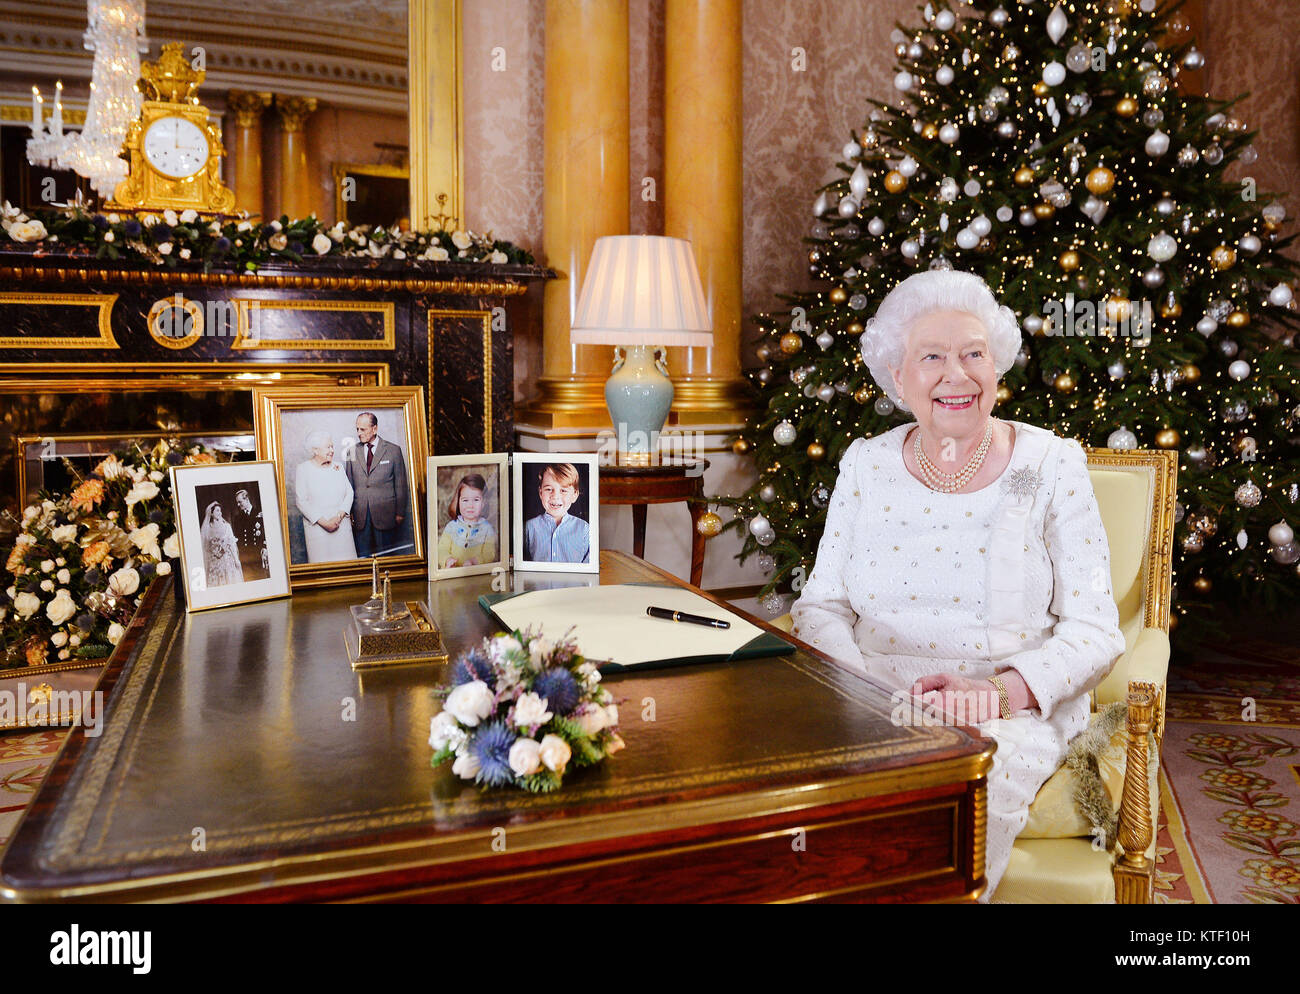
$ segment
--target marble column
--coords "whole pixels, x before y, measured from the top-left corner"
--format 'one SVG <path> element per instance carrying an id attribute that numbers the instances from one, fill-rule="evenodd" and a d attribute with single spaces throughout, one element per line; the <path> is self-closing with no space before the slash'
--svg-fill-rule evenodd
<path id="1" fill-rule="evenodd" d="M 230 90 L 227 95 L 227 107 L 234 115 L 233 144 L 234 158 L 234 186 L 237 208 L 260 216 L 264 211 L 262 171 L 262 116 L 264 109 L 270 105 L 272 97 L 269 92 Z"/>
<path id="2" fill-rule="evenodd" d="M 743 421 L 751 394 L 740 367 L 742 233 L 742 0 L 665 0 L 664 199 L 665 235 L 691 240 L 713 320 L 714 342 L 711 348 L 670 348 L 669 367 L 676 391 L 673 407 L 676 422 L 684 424 L 729 424 Z"/>
<path id="3" fill-rule="evenodd" d="M 280 206 L 275 215 L 286 214 L 292 219 L 303 217 L 311 212 L 310 184 L 314 181 L 308 167 L 305 128 L 306 118 L 317 109 L 317 99 L 309 97 L 276 95 L 275 103 L 281 119 L 280 144 Z"/>
<path id="4" fill-rule="evenodd" d="M 543 250 L 545 263 L 560 273 L 560 278 L 547 283 L 544 291 L 543 366 L 539 398 L 521 411 L 518 420 L 541 426 L 609 426 L 603 391 L 612 363 L 612 347 L 569 344 L 570 322 L 595 241 L 603 235 L 628 234 L 630 212 L 628 194 L 629 132 L 628 61 L 628 10 L 625 0 L 547 0 L 545 12 L 544 223 Z"/>

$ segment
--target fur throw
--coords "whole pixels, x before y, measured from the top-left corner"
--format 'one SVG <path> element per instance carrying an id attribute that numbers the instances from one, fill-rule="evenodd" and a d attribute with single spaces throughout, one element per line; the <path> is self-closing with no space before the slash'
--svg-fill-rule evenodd
<path id="1" fill-rule="evenodd" d="M 1065 764 L 1075 777 L 1073 799 L 1077 809 L 1092 828 L 1096 842 L 1109 850 L 1117 848 L 1118 807 L 1102 779 L 1099 768 L 1099 756 L 1113 747 L 1112 740 L 1126 728 L 1127 706 L 1125 702 L 1115 702 L 1099 712 L 1089 726 L 1072 741 L 1068 749 Z M 1154 737 L 1148 732 L 1148 763 L 1157 762 Z M 1127 755 L 1126 745 L 1120 745 L 1120 765 Z M 1126 744 L 1126 736 L 1119 740 Z"/>

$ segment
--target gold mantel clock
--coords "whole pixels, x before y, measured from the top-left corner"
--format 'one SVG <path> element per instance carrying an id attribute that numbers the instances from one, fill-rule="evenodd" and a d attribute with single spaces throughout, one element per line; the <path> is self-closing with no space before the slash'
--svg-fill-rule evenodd
<path id="1" fill-rule="evenodd" d="M 194 70 L 184 55 L 182 42 L 165 44 L 157 63 L 142 63 L 140 85 L 145 97 L 140 117 L 129 128 L 123 148 L 129 162 L 129 175 L 116 188 L 110 208 L 138 210 L 191 209 L 213 213 L 231 212 L 235 203 L 234 193 L 220 181 L 221 162 L 225 152 L 217 128 L 209 121 L 210 111 L 199 103 L 195 93 L 207 74 L 202 70 Z"/>

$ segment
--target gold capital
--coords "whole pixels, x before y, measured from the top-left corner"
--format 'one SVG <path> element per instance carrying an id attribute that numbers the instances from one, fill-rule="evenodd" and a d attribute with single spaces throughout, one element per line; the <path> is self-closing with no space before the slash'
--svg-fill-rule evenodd
<path id="1" fill-rule="evenodd" d="M 302 131 L 307 117 L 317 109 L 317 100 L 313 97 L 275 95 L 275 104 L 281 115 L 282 127 L 285 132 L 296 133 Z"/>
<path id="2" fill-rule="evenodd" d="M 269 107 L 272 101 L 272 95 L 268 92 L 245 91 L 233 89 L 227 92 L 227 107 L 234 112 L 237 125 L 242 128 L 250 128 L 258 123 L 265 108 Z"/>

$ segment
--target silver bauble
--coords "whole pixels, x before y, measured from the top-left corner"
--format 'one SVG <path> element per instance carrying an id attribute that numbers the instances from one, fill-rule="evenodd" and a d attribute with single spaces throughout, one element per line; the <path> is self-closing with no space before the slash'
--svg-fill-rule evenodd
<path id="1" fill-rule="evenodd" d="M 1183 56 L 1183 64 L 1185 68 L 1194 71 L 1204 67 L 1204 56 L 1197 49 L 1192 48 Z"/>
<path id="2" fill-rule="evenodd" d="M 877 216 L 872 218 L 867 225 L 868 233 L 876 237 L 880 236 L 884 233 L 886 226 L 884 221 Z"/>
<path id="3" fill-rule="evenodd" d="M 828 486 L 823 483 L 818 483 L 813 489 L 811 495 L 811 500 L 815 507 L 822 508 L 826 507 L 829 502 L 831 496 L 831 492 Z"/>
<path id="4" fill-rule="evenodd" d="M 1065 65 L 1070 71 L 1078 73 L 1086 72 L 1091 66 L 1091 52 L 1089 48 L 1081 44 L 1076 44 L 1069 49 L 1066 56 Z"/>
<path id="5" fill-rule="evenodd" d="M 1195 329 L 1198 333 L 1205 337 L 1209 337 L 1218 327 L 1218 323 L 1214 318 L 1207 314 L 1196 322 Z"/>
<path id="6" fill-rule="evenodd" d="M 959 248 L 966 250 L 974 249 L 979 242 L 979 236 L 969 228 L 963 228 L 957 232 L 956 238 L 956 242 Z"/>
<path id="7" fill-rule="evenodd" d="M 1088 113 L 1092 105 L 1092 100 L 1090 96 L 1085 93 L 1076 93 L 1069 98 L 1066 108 L 1068 113 L 1072 116 L 1080 116 Z"/>
<path id="8" fill-rule="evenodd" d="M 829 402 L 834 399 L 835 395 L 834 387 L 829 384 L 822 384 L 817 390 L 817 395 L 818 399 L 824 402 Z"/>
<path id="9" fill-rule="evenodd" d="M 1031 314 L 1025 317 L 1022 322 L 1022 326 L 1027 333 L 1035 334 L 1043 328 L 1043 320 L 1040 316 Z"/>
<path id="10" fill-rule="evenodd" d="M 870 175 L 863 163 L 859 162 L 850 176 L 849 185 L 852 196 L 859 202 L 867 196 L 869 192 Z"/>
<path id="11" fill-rule="evenodd" d="M 833 202 L 832 197 L 829 191 L 822 191 L 815 200 L 813 207 L 813 212 L 815 217 L 820 217 L 830 211 Z"/>
<path id="12" fill-rule="evenodd" d="M 1007 10 L 1002 7 L 998 7 L 989 13 L 988 17 L 988 21 L 992 26 L 1000 28 L 1006 26 L 1010 17 Z"/>
<path id="13" fill-rule="evenodd" d="M 1268 299 L 1270 304 L 1281 307 L 1286 306 L 1293 298 L 1294 294 L 1290 287 L 1284 283 L 1279 283 L 1269 292 Z"/>
<path id="14" fill-rule="evenodd" d="M 1178 243 L 1174 237 L 1165 232 L 1161 232 L 1151 238 L 1148 244 L 1147 252 L 1150 257 L 1157 262 L 1165 262 L 1174 257 L 1177 251 Z"/>
<path id="15" fill-rule="evenodd" d="M 1142 283 L 1148 288 L 1154 289 L 1159 287 L 1165 283 L 1165 275 L 1163 271 L 1158 267 L 1152 267 L 1144 272 L 1142 276 Z"/>
<path id="16" fill-rule="evenodd" d="M 859 209 L 859 204 L 852 196 L 845 196 L 839 201 L 838 208 L 838 212 L 841 217 L 848 218 L 853 217 Z"/>
<path id="17" fill-rule="evenodd" d="M 955 71 L 949 65 L 939 66 L 935 73 L 935 82 L 942 86 L 946 86 L 952 83 L 955 76 Z"/>
<path id="18" fill-rule="evenodd" d="M 1133 432 L 1129 431 L 1124 425 L 1110 433 L 1107 439 L 1107 447 L 1112 449 L 1123 450 L 1133 449 L 1137 447 L 1137 439 Z"/>
<path id="19" fill-rule="evenodd" d="M 909 178 L 915 175 L 918 170 L 919 166 L 916 160 L 912 156 L 907 155 L 897 163 L 897 171 L 902 175 Z"/>
<path id="20" fill-rule="evenodd" d="M 1025 227 L 1031 227 L 1035 225 L 1037 221 L 1037 217 L 1031 209 L 1025 209 L 1020 212 L 1018 219 L 1020 224 Z"/>
<path id="21" fill-rule="evenodd" d="M 1004 205 L 997 209 L 995 215 L 998 221 L 1004 223 L 1010 222 L 1014 216 L 1014 212 L 1011 207 Z"/>
<path id="22" fill-rule="evenodd" d="M 1202 444 L 1197 443 L 1186 447 L 1185 454 L 1190 463 L 1196 465 L 1202 465 L 1206 460 L 1208 453 L 1206 449 Z"/>
<path id="23" fill-rule="evenodd" d="M 1182 544 L 1184 551 L 1190 553 L 1197 553 L 1203 550 L 1204 544 L 1204 539 L 1200 532 L 1191 532 L 1183 537 Z"/>
<path id="24" fill-rule="evenodd" d="M 1213 166 L 1218 164 L 1223 160 L 1224 154 L 1222 147 L 1217 144 L 1211 144 L 1201 151 L 1201 156 L 1206 164 Z"/>
<path id="25" fill-rule="evenodd" d="M 1175 523 L 1179 523 L 1184 519 L 1185 513 L 1185 506 L 1180 502 L 1176 501 L 1174 507 L 1174 519 Z"/>
<path id="26" fill-rule="evenodd" d="M 1286 521 L 1281 520 L 1269 528 L 1268 534 L 1270 543 L 1277 546 L 1281 546 L 1286 545 L 1294 541 L 1295 536 L 1293 530 Z"/>
<path id="27" fill-rule="evenodd" d="M 776 499 L 776 488 L 771 484 L 764 484 L 759 491 L 759 496 L 762 501 L 769 503 Z"/>
<path id="28" fill-rule="evenodd" d="M 1143 93 L 1149 97 L 1157 97 L 1163 95 L 1167 88 L 1169 82 L 1159 72 L 1153 71 L 1145 76 L 1143 80 Z"/>
<path id="29" fill-rule="evenodd" d="M 1195 165 L 1200 158 L 1200 154 L 1194 146 L 1188 144 L 1179 151 L 1177 159 L 1178 165 L 1182 167 L 1189 167 Z"/>
<path id="30" fill-rule="evenodd" d="M 920 247 L 919 242 L 914 239 L 906 239 L 900 245 L 900 253 L 907 259 L 915 259 L 919 253 Z"/>
<path id="31" fill-rule="evenodd" d="M 824 351 L 829 349 L 834 343 L 834 336 L 826 331 L 822 331 L 816 336 L 815 341 L 818 346 Z"/>
<path id="32" fill-rule="evenodd" d="M 1176 208 L 1175 201 L 1166 197 L 1160 199 L 1155 206 L 1156 212 L 1162 216 L 1171 216 Z"/>
<path id="33" fill-rule="evenodd" d="M 1247 545 L 1249 540 L 1248 535 L 1245 529 L 1240 529 L 1236 536 L 1236 543 L 1239 549 L 1244 550 Z"/>
<path id="34" fill-rule="evenodd" d="M 907 53 L 907 57 L 912 60 L 918 60 L 922 58 L 925 52 L 924 47 L 918 42 L 913 42 L 908 46 Z"/>
<path id="35" fill-rule="evenodd" d="M 845 160 L 851 161 L 857 158 L 861 154 L 862 148 L 855 142 L 849 142 L 842 147 L 842 155 Z"/>
<path id="36" fill-rule="evenodd" d="M 1231 363 L 1228 368 L 1228 373 L 1231 378 L 1236 381 L 1242 381 L 1250 375 L 1251 369 L 1250 364 L 1242 360 L 1238 359 Z"/>
<path id="37" fill-rule="evenodd" d="M 1228 423 L 1238 423 L 1245 420 L 1249 416 L 1250 410 L 1249 405 L 1243 400 L 1236 400 L 1225 403 L 1221 411 L 1221 415 L 1224 421 Z"/>
<path id="38" fill-rule="evenodd" d="M 1169 136 L 1162 131 L 1156 129 L 1146 140 L 1144 148 L 1148 156 L 1155 158 L 1159 158 L 1167 152 L 1170 144 Z"/>
<path id="39" fill-rule="evenodd" d="M 867 306 L 868 300 L 864 294 L 856 293 L 849 297 L 848 306 L 855 311 L 861 311 Z"/>
<path id="40" fill-rule="evenodd" d="M 1017 136 L 1018 132 L 1017 126 L 1010 120 L 1002 120 L 997 126 L 995 130 L 997 135 L 1000 139 L 1007 140 L 1013 139 Z"/>
<path id="41" fill-rule="evenodd" d="M 1066 80 L 1066 67 L 1060 63 L 1052 60 L 1045 65 L 1041 75 L 1042 81 L 1050 87 L 1058 86 Z"/>
<path id="42" fill-rule="evenodd" d="M 757 555 L 756 562 L 760 570 L 764 572 L 770 572 L 775 566 L 775 561 L 773 557 L 766 553 Z"/>
<path id="43" fill-rule="evenodd" d="M 1238 156 L 1238 161 L 1246 165 L 1254 163 L 1258 157 L 1258 151 L 1251 145 L 1242 149 Z"/>
<path id="44" fill-rule="evenodd" d="M 755 536 L 756 542 L 761 546 L 769 546 L 775 541 L 776 535 L 774 530 L 769 529 Z"/>
<path id="45" fill-rule="evenodd" d="M 1022 369 L 1026 367 L 1029 361 L 1029 355 L 1022 347 L 1018 352 L 1014 360 L 1014 365 L 1018 368 Z"/>
<path id="46" fill-rule="evenodd" d="M 784 421 L 775 426 L 773 433 L 773 438 L 778 444 L 787 446 L 793 444 L 797 436 L 797 432 L 794 426 L 788 421 Z"/>
<path id="47" fill-rule="evenodd" d="M 941 142 L 950 145 L 956 143 L 961 133 L 955 124 L 949 122 L 940 127 L 938 136 Z"/>
<path id="48" fill-rule="evenodd" d="M 887 396 L 882 396 L 877 398 L 873 406 L 876 413 L 882 417 L 891 415 L 895 411 L 895 406 L 891 399 Z"/>
<path id="49" fill-rule="evenodd" d="M 911 73 L 906 71 L 901 71 L 895 75 L 894 84 L 895 88 L 902 92 L 907 92 L 914 86 L 914 79 Z"/>
<path id="50" fill-rule="evenodd" d="M 1259 252 L 1262 247 L 1262 243 L 1260 239 L 1252 233 L 1242 236 L 1238 243 L 1239 248 L 1248 254 L 1253 255 Z"/>
<path id="51" fill-rule="evenodd" d="M 1150 128 L 1157 128 L 1164 120 L 1164 113 L 1157 107 L 1152 107 L 1143 113 L 1142 119 L 1143 124 Z"/>
<path id="52" fill-rule="evenodd" d="M 1232 359 L 1237 355 L 1238 349 L 1237 343 L 1231 339 L 1224 339 L 1219 344 L 1219 351 L 1225 358 Z"/>
<path id="53" fill-rule="evenodd" d="M 1276 562 L 1285 565 L 1289 565 L 1300 560 L 1300 546 L 1293 542 L 1286 543 L 1275 545 L 1270 549 L 1270 553 Z"/>
<path id="54" fill-rule="evenodd" d="M 771 525 L 769 520 L 761 514 L 757 514 L 751 519 L 748 526 L 751 533 L 756 536 L 765 531 L 771 530 Z"/>
<path id="55" fill-rule="evenodd" d="M 766 386 L 770 384 L 772 377 L 772 373 L 770 369 L 765 368 L 759 370 L 757 374 L 758 381 L 761 385 Z"/>
<path id="56" fill-rule="evenodd" d="M 1108 375 L 1113 379 L 1118 380 L 1123 378 L 1127 371 L 1125 363 L 1121 360 L 1117 360 L 1107 366 Z"/>
<path id="57" fill-rule="evenodd" d="M 1258 505 L 1262 497 L 1262 493 L 1257 485 L 1248 480 L 1237 488 L 1234 494 L 1234 498 L 1241 507 L 1252 508 Z"/>

